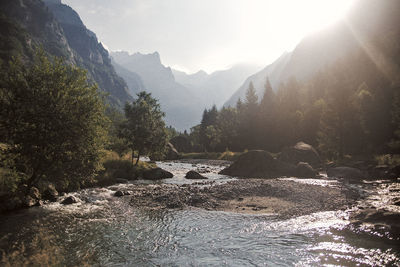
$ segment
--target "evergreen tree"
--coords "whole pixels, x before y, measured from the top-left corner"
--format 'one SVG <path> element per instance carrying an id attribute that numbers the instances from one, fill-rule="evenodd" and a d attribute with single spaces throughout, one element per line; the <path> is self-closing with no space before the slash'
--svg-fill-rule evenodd
<path id="1" fill-rule="evenodd" d="M 211 135 L 207 133 L 207 128 L 210 126 L 215 126 L 217 122 L 218 111 L 215 105 L 213 105 L 213 106 L 210 110 L 204 109 L 202 120 L 200 126 L 200 142 L 203 148 L 203 150 L 208 151 L 212 150 L 211 145 L 212 140 L 211 139 Z"/>
<path id="2" fill-rule="evenodd" d="M 277 93 L 277 101 L 278 105 L 276 115 L 277 121 L 279 122 L 277 125 L 277 135 L 279 137 L 276 143 L 279 151 L 285 146 L 290 146 L 300 141 L 301 125 L 303 118 L 303 114 L 300 103 L 300 86 L 295 78 L 291 77 L 287 83 L 281 85 Z"/>
<path id="3" fill-rule="evenodd" d="M 257 148 L 257 142 L 256 138 L 257 136 L 257 129 L 258 107 L 259 109 L 258 101 L 258 97 L 252 82 L 250 82 L 249 86 L 246 92 L 246 100 L 241 111 L 240 111 L 238 116 L 239 124 L 238 130 L 239 134 L 239 141 L 243 148 L 244 149 L 253 149 Z"/>
<path id="4" fill-rule="evenodd" d="M 267 77 L 264 89 L 264 93 L 260 103 L 260 108 L 258 120 L 258 127 L 257 139 L 260 147 L 269 151 L 273 151 L 277 149 L 276 146 L 276 97 L 268 78 Z"/>
<path id="5" fill-rule="evenodd" d="M 258 97 L 255 90 L 254 86 L 252 82 L 250 82 L 249 86 L 246 92 L 246 97 L 245 106 L 249 108 L 252 108 L 257 106 L 258 104 Z"/>
<path id="6" fill-rule="evenodd" d="M 227 108 L 225 107 L 219 112 L 217 122 L 217 126 L 220 132 L 220 141 L 219 148 L 222 152 L 228 149 L 232 151 L 237 151 L 239 148 L 238 143 L 238 119 L 237 110 L 233 108 Z"/>

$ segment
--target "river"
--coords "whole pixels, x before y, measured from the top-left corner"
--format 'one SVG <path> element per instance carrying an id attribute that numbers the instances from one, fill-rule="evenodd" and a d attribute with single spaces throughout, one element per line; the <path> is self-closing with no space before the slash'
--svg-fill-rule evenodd
<path id="1" fill-rule="evenodd" d="M 332 265 L 355 266 L 400 265 L 400 242 L 391 236 L 390 232 L 383 234 L 372 232 L 367 228 L 355 227 L 348 221 L 349 211 L 327 211 L 281 221 L 270 215 L 251 215 L 195 209 L 147 211 L 129 206 L 130 196 L 118 198 L 113 196 L 114 192 L 121 189 L 127 190 L 143 180 L 134 183 L 116 185 L 105 188 L 86 189 L 72 194 L 80 199 L 79 203 L 65 206 L 58 202 L 1 215 L 0 220 L 0 248 L 3 252 L 3 259 L 19 251 L 24 258 L 35 257 L 56 265 L 76 266 L 83 264 L 98 266 L 308 266 Z M 208 177 L 217 182 L 225 182 L 233 178 L 216 174 L 222 167 L 183 163 L 166 163 L 160 162 L 159 166 L 175 174 L 174 178 L 162 182 L 182 184 L 192 182 L 185 179 L 184 175 L 188 170 L 200 167 L 209 170 Z M 366 200 L 377 205 L 384 205 L 387 187 L 397 187 L 391 193 L 398 194 L 398 184 L 381 182 L 358 185 L 358 189 L 369 194 Z M 294 179 L 299 182 L 319 183 L 323 186 L 334 186 L 336 181 L 328 180 L 316 180 Z"/>

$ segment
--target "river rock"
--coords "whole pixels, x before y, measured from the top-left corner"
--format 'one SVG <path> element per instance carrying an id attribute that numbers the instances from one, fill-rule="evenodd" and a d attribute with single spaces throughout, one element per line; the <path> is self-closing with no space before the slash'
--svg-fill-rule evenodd
<path id="1" fill-rule="evenodd" d="M 29 194 L 28 195 L 33 199 L 37 201 L 41 199 L 41 195 L 39 190 L 35 187 L 31 187 L 29 191 Z"/>
<path id="2" fill-rule="evenodd" d="M 44 191 L 42 195 L 43 199 L 48 200 L 52 202 L 56 202 L 58 198 L 59 194 L 57 190 L 56 190 L 54 185 L 50 183 Z"/>
<path id="3" fill-rule="evenodd" d="M 243 177 L 250 178 L 273 178 L 281 176 L 292 176 L 295 172 L 295 166 L 291 164 L 274 159 L 272 155 L 269 152 L 261 150 L 253 150 L 240 155 L 238 159 L 228 167 L 218 173 L 233 176 Z"/>
<path id="4" fill-rule="evenodd" d="M 125 195 L 124 192 L 123 192 L 119 190 L 115 192 L 114 195 L 114 196 L 119 197 L 121 197 Z"/>
<path id="5" fill-rule="evenodd" d="M 295 173 L 294 176 L 302 178 L 315 178 L 318 173 L 319 172 L 315 171 L 311 165 L 305 162 L 299 162 L 296 167 Z"/>
<path id="6" fill-rule="evenodd" d="M 185 178 L 190 179 L 206 179 L 208 178 L 204 176 L 195 171 L 191 170 L 190 171 L 186 173 Z"/>
<path id="7" fill-rule="evenodd" d="M 315 168 L 320 166 L 321 164 L 321 160 L 319 155 L 317 151 L 310 145 L 303 142 L 298 142 L 297 144 L 291 147 L 287 147 L 283 149 L 278 159 L 281 161 L 296 165 L 300 162 L 306 162 L 310 164 L 311 166 Z"/>
<path id="8" fill-rule="evenodd" d="M 32 207 L 36 205 L 38 201 L 38 199 L 36 199 L 29 195 L 28 195 L 24 197 L 23 202 L 23 206 L 28 207 Z"/>
<path id="9" fill-rule="evenodd" d="M 389 228 L 392 235 L 396 238 L 400 238 L 400 213 L 386 210 L 382 209 L 378 210 L 374 208 L 368 208 L 366 209 L 359 210 L 350 215 L 350 221 L 354 224 L 358 225 L 366 223 L 374 229 L 374 231 L 385 232 Z"/>
<path id="10" fill-rule="evenodd" d="M 173 177 L 173 174 L 167 171 L 160 168 L 154 168 L 149 170 L 148 170 L 143 173 L 143 178 L 149 180 L 157 180 L 171 178 Z"/>
<path id="11" fill-rule="evenodd" d="M 366 178 L 365 177 L 364 173 L 360 170 L 356 168 L 348 167 L 335 167 L 327 170 L 327 176 L 331 178 L 342 178 L 348 180 L 360 180 L 364 178 Z"/>
<path id="12" fill-rule="evenodd" d="M 64 205 L 68 205 L 73 204 L 78 202 L 78 199 L 77 198 L 73 196 L 70 196 L 66 198 L 60 203 Z"/>

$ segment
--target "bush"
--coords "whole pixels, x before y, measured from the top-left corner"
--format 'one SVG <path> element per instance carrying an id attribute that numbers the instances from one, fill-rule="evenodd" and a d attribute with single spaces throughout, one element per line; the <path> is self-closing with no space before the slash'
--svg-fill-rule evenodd
<path id="1" fill-rule="evenodd" d="M 117 178 L 121 178 L 131 180 L 137 179 L 142 176 L 143 172 L 151 168 L 155 168 L 157 165 L 141 161 L 136 165 L 132 164 L 131 160 L 115 159 L 108 159 L 110 160 L 105 160 L 103 164 L 104 170 L 95 178 L 97 185 L 101 186 L 105 186 L 115 184 Z"/>

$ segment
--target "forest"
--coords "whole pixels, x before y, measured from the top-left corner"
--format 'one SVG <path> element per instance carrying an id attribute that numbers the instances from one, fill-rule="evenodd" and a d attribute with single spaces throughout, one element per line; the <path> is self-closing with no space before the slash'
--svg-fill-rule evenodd
<path id="1" fill-rule="evenodd" d="M 400 89 L 398 85 L 389 81 L 385 75 L 368 57 L 364 51 L 360 50 L 343 58 L 321 70 L 306 82 L 300 82 L 293 78 L 281 85 L 278 90 L 274 92 L 266 76 L 264 94 L 259 100 L 251 83 L 247 90 L 246 98 L 237 102 L 235 107 L 224 107 L 219 110 L 215 107 L 204 110 L 201 123 L 191 129 L 190 134 L 183 133 L 191 142 L 195 151 L 215 151 L 222 152 L 226 150 L 237 151 L 261 149 L 273 152 L 280 152 L 284 147 L 293 145 L 297 142 L 303 141 L 316 147 L 322 155 L 331 160 L 340 159 L 346 156 L 354 156 L 369 157 L 379 154 L 396 154 L 400 152 L 400 100 Z"/>

